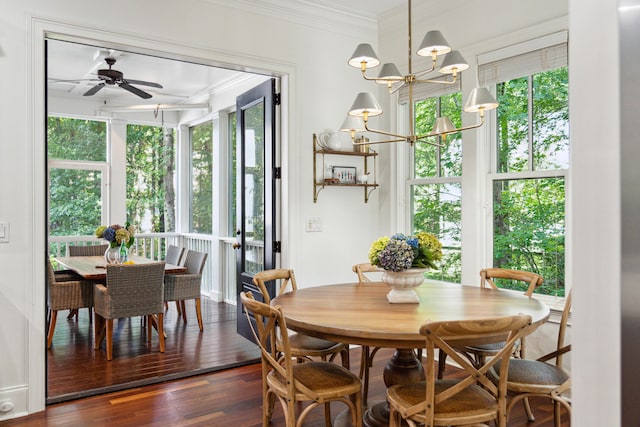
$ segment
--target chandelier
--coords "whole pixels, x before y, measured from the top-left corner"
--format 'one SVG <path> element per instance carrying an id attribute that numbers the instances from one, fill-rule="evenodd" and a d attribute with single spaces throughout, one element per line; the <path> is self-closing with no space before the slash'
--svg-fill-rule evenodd
<path id="1" fill-rule="evenodd" d="M 396 142 L 406 142 L 412 145 L 418 141 L 442 147 L 442 144 L 429 139 L 439 135 L 443 142 L 448 134 L 483 126 L 485 118 L 485 111 L 497 108 L 498 104 L 486 88 L 474 88 L 464 107 L 465 112 L 479 114 L 479 123 L 455 129 L 449 117 L 439 117 L 435 120 L 432 130 L 428 134 L 416 135 L 414 128 L 413 88 L 415 84 L 440 84 L 451 85 L 457 82 L 460 74 L 470 67 L 459 52 L 452 49 L 440 31 L 428 31 L 415 54 L 431 58 L 431 67 L 415 73 L 412 70 L 412 33 L 411 0 L 408 0 L 408 74 L 402 75 L 394 63 L 383 64 L 378 77 L 367 76 L 367 69 L 376 67 L 381 63 L 370 44 L 360 44 L 348 61 L 349 65 L 360 69 L 365 80 L 387 85 L 389 93 L 393 94 L 405 85 L 408 94 L 409 122 L 410 135 L 403 135 L 370 128 L 368 124 L 369 117 L 381 115 L 383 111 L 372 92 L 362 92 L 357 95 L 340 130 L 351 133 L 352 144 L 357 145 Z M 364 131 L 384 135 L 387 139 L 374 141 L 357 142 L 355 133 Z M 443 75 L 439 78 L 431 79 L 423 77 L 436 70 L 438 59 L 445 55 L 437 71 Z"/>

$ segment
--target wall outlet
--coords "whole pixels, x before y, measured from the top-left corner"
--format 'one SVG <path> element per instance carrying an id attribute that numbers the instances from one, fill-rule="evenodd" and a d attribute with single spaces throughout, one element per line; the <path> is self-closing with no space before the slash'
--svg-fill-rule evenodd
<path id="1" fill-rule="evenodd" d="M 9 241 L 9 223 L 7 222 L 0 222 L 0 243 L 8 243 Z"/>
<path id="2" fill-rule="evenodd" d="M 320 218 L 315 217 L 313 218 L 306 218 L 305 221 L 305 231 L 308 232 L 321 232 L 322 230 L 322 226 Z"/>

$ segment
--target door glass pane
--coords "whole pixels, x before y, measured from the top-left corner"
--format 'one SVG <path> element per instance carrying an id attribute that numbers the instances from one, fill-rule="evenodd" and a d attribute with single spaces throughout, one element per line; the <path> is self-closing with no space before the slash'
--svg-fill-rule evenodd
<path id="1" fill-rule="evenodd" d="M 50 186 L 49 191 L 49 221 L 50 235 L 57 236 L 93 235 L 96 228 L 101 225 L 102 213 L 101 193 L 102 183 L 102 173 L 94 170 L 56 169 L 54 168 L 49 171 Z"/>
<path id="2" fill-rule="evenodd" d="M 237 157 L 236 118 L 236 113 L 234 112 L 229 114 L 228 118 L 229 152 L 229 158 L 228 165 L 229 175 L 228 214 L 228 236 L 235 236 L 235 231 L 237 227 L 236 211 L 237 207 L 236 193 L 237 177 Z"/>
<path id="3" fill-rule="evenodd" d="M 256 273 L 263 270 L 264 262 L 264 238 L 265 224 L 264 207 L 265 203 L 264 176 L 264 102 L 260 102 L 244 111 L 244 142 L 244 192 L 243 192 L 245 212 L 244 218 L 245 240 L 244 248 L 245 252 L 245 271 L 249 273 Z"/>
<path id="4" fill-rule="evenodd" d="M 536 289 L 536 293 L 564 296 L 565 224 L 565 180 L 561 177 L 556 178 L 505 180 L 495 181 L 493 191 L 494 218 L 493 223 L 494 234 L 493 253 L 493 266 L 496 267 L 530 271 L 540 274 L 544 279 L 543 285 Z M 525 291 L 526 288 L 507 285 L 504 286 Z"/>
<path id="5" fill-rule="evenodd" d="M 213 130 L 211 122 L 207 122 L 197 126 L 192 127 L 190 132 L 191 142 L 191 194 L 190 217 L 190 232 L 197 233 L 212 234 L 212 190 L 213 168 L 213 146 L 212 134 Z"/>
<path id="6" fill-rule="evenodd" d="M 49 159 L 73 160 L 98 161 L 106 161 L 106 123 L 102 121 L 97 121 L 76 119 L 59 117 L 48 117 L 47 130 L 47 146 Z"/>
<path id="7" fill-rule="evenodd" d="M 412 224 L 413 232 L 423 231 L 431 233 L 437 236 L 443 244 L 443 258 L 439 263 L 441 268 L 437 271 L 428 271 L 427 276 L 431 278 L 459 283 L 461 279 L 461 183 L 447 183 L 445 184 L 436 184 L 416 185 L 412 186 Z"/>

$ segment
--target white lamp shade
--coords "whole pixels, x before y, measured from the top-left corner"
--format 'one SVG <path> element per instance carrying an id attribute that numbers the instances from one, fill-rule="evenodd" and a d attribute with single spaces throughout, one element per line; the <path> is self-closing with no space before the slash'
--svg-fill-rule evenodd
<path id="1" fill-rule="evenodd" d="M 452 123 L 448 117 L 438 117 L 435 121 L 430 135 L 438 135 L 450 133 L 456 130 Z"/>
<path id="2" fill-rule="evenodd" d="M 421 56 L 431 56 L 435 53 L 437 55 L 441 55 L 450 52 L 451 48 L 449 44 L 446 40 L 441 32 L 436 30 L 428 31 L 424 37 L 422 42 L 419 47 L 416 53 Z"/>
<path id="3" fill-rule="evenodd" d="M 497 108 L 499 104 L 486 88 L 482 87 L 478 88 L 474 88 L 471 93 L 464 108 L 464 112 L 474 112 L 490 110 Z"/>
<path id="4" fill-rule="evenodd" d="M 455 71 L 457 72 L 461 72 L 468 69 L 469 65 L 459 52 L 460 51 L 454 50 L 447 53 L 439 70 L 440 73 L 447 74 L 451 74 Z"/>
<path id="5" fill-rule="evenodd" d="M 391 63 L 385 63 L 382 67 L 377 79 L 387 79 L 385 80 L 376 80 L 376 83 L 381 84 L 385 84 L 389 83 L 389 80 L 402 81 L 404 78 L 395 64 Z"/>
<path id="6" fill-rule="evenodd" d="M 380 105 L 374 96 L 371 92 L 360 92 L 356 97 L 348 113 L 349 115 L 354 116 L 364 116 L 364 113 L 367 112 L 369 116 L 376 116 L 382 114 L 383 111 Z"/>
<path id="7" fill-rule="evenodd" d="M 366 130 L 365 127 L 364 122 L 361 117 L 354 116 L 350 115 L 347 115 L 341 126 L 339 130 L 343 132 L 363 132 Z"/>
<path id="8" fill-rule="evenodd" d="M 348 59 L 348 64 L 356 68 L 361 68 L 361 63 L 365 62 L 367 68 L 371 68 L 381 64 L 371 45 L 362 43 L 364 44 L 359 44 L 349 60 Z"/>

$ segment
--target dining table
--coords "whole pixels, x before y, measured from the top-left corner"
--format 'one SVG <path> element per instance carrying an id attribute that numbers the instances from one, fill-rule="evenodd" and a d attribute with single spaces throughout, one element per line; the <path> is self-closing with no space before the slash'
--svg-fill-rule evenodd
<path id="1" fill-rule="evenodd" d="M 414 351 L 425 347 L 425 337 L 419 333 L 420 327 L 427 322 L 436 321 L 469 320 L 524 314 L 531 316 L 530 333 L 549 319 L 550 310 L 548 306 L 536 299 L 514 291 L 431 281 L 426 281 L 416 289 L 419 303 L 390 303 L 386 296 L 390 290 L 389 286 L 381 282 L 332 284 L 300 288 L 283 294 L 273 299 L 270 304 L 281 307 L 288 328 L 297 332 L 337 342 L 396 349 L 384 369 L 383 376 L 386 387 L 398 384 L 410 384 L 424 379 L 424 370 Z M 388 426 L 389 411 L 386 400 L 369 405 L 363 416 L 363 425 L 369 427 Z M 348 418 L 339 416 L 335 425 L 350 425 Z M 478 344 L 471 342 L 455 342 L 456 345 Z M 503 341 L 504 336 L 495 336 L 495 342 Z"/>
<path id="2" fill-rule="evenodd" d="M 77 256 L 55 257 L 55 261 L 61 266 L 74 272 L 83 277 L 85 280 L 97 282 L 106 282 L 106 267 L 107 263 L 104 256 Z M 181 274 L 186 272 L 186 267 L 167 263 L 165 266 L 165 274 Z M 136 255 L 130 255 L 129 260 L 136 264 L 154 263 L 159 261 Z"/>

